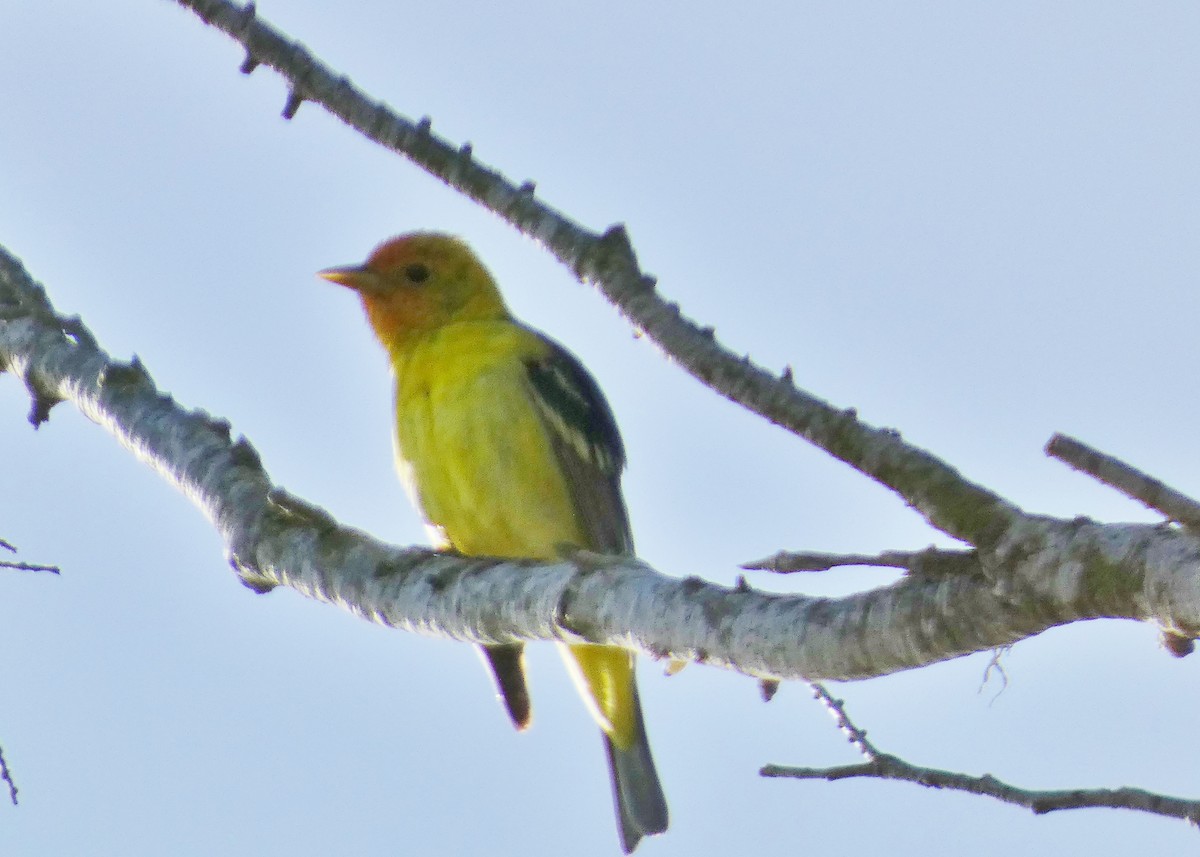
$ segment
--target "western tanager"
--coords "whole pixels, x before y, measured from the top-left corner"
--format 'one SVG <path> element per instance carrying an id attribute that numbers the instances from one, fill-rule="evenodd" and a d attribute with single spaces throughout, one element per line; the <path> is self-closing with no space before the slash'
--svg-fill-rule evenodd
<path id="1" fill-rule="evenodd" d="M 446 235 L 417 233 L 391 239 L 375 249 L 364 264 L 323 270 L 319 276 L 357 291 L 374 332 L 388 354 L 395 381 L 395 433 L 398 466 L 438 543 L 467 555 L 554 559 L 575 548 L 610 554 L 632 554 L 633 545 L 619 483 L 625 453 L 613 416 L 595 381 L 572 354 L 511 316 L 491 275 L 464 242 Z M 629 854 L 643 836 L 665 831 L 669 815 L 647 741 L 635 681 L 633 653 L 617 646 L 564 645 L 564 659 L 602 732 L 609 763 L 622 846 Z M 483 647 L 503 700 L 518 730 L 529 725 L 530 711 L 520 645 Z"/>

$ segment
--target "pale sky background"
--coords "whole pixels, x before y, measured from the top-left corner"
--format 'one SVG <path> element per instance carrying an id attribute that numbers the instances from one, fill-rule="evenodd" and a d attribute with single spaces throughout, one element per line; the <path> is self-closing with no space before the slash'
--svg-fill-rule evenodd
<path id="1" fill-rule="evenodd" d="M 799 386 L 904 435 L 1032 511 L 1109 520 L 1155 520 L 1140 508 L 1041 454 L 1053 431 L 1069 432 L 1200 495 L 1196 347 L 1200 308 L 1200 6 L 1193 2 L 561 3 L 263 1 L 259 12 L 374 95 L 441 132 L 595 230 L 622 220 L 662 290 L 730 346 L 777 370 L 791 363 Z M 936 536 L 896 497 L 802 442 L 727 403 L 669 364 L 590 289 L 514 230 L 308 104 L 283 122 L 284 84 L 268 69 L 240 76 L 241 49 L 171 1 L 6 3 L 0 13 L 0 241 L 119 359 L 138 353 L 162 390 L 230 421 L 255 444 L 277 483 L 393 544 L 424 543 L 424 534 L 391 469 L 389 378 L 354 300 L 312 272 L 361 259 L 380 239 L 415 228 L 454 231 L 478 248 L 520 316 L 570 346 L 594 372 L 611 400 L 631 455 L 625 487 L 641 556 L 666 573 L 732 583 L 738 563 L 788 548 L 862 552 L 927 546 Z M 0 375 L 1 533 L 27 560 L 60 564 L 63 576 L 0 573 L 0 741 L 22 793 L 18 809 L 0 803 L 0 853 L 7 855 L 619 855 L 600 741 L 550 645 L 531 652 L 535 728 L 513 734 L 470 647 L 381 629 L 286 590 L 256 597 L 229 572 L 216 534 L 189 501 L 66 404 L 36 433 L 26 424 L 27 396 L 14 378 Z M 760 764 L 847 764 L 857 757 L 802 685 L 787 685 L 765 706 L 752 680 L 696 666 L 671 679 L 646 660 L 639 673 L 648 728 L 673 814 L 669 834 L 643 843 L 638 855 L 874 853 L 928 855 L 1194 853 L 1200 834 L 1180 822 L 1106 810 L 1035 816 L 989 800 L 881 782 L 806 783 L 759 779 Z M 835 689 L 881 748 L 922 763 L 1044 788 L 1133 785 L 1185 796 L 1200 796 L 1194 717 L 1200 702 L 1200 657 L 1172 660 L 1147 625 L 1092 621 L 1023 641 L 1004 657 L 1009 686 L 982 682 L 988 654 Z M 892 579 L 885 571 L 848 570 L 754 585 L 841 594 Z"/>

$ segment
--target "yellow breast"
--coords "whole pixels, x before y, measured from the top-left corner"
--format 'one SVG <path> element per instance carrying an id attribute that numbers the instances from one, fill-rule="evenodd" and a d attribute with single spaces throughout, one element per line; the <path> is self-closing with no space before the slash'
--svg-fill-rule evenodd
<path id="1" fill-rule="evenodd" d="M 541 416 L 534 403 L 523 358 L 537 355 L 543 343 L 524 329 L 506 321 L 479 321 L 447 325 L 420 339 L 396 365 L 396 434 L 398 462 L 429 524 L 443 535 L 447 544 L 466 554 L 552 558 L 560 553 L 562 546 L 582 543 L 576 512 Z"/>

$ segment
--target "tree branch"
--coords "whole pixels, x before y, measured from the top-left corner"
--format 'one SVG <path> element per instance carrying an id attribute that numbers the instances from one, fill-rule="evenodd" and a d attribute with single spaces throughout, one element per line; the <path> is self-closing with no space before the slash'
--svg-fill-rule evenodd
<path id="1" fill-rule="evenodd" d="M 826 709 L 835 720 L 837 726 L 851 744 L 868 760 L 872 760 L 881 755 L 879 750 L 868 739 L 866 731 L 861 729 L 853 722 L 845 708 L 844 701 L 836 698 L 830 693 L 824 685 L 818 682 L 810 682 L 810 687 L 814 696 Z"/>
<path id="2" fill-rule="evenodd" d="M 52 573 L 57 575 L 61 572 L 58 567 L 49 565 L 30 563 L 13 560 L 0 560 L 0 568 L 7 568 L 15 570 L 32 571 L 43 571 Z M 14 545 L 0 538 L 0 549 L 6 550 L 12 553 L 16 553 L 17 549 Z"/>
<path id="3" fill-rule="evenodd" d="M 36 401 L 70 401 L 191 498 L 219 530 L 232 566 L 248 586 L 262 592 L 281 584 L 379 623 L 425 634 L 486 643 L 550 639 L 623 645 L 655 656 L 715 664 L 761 678 L 866 678 L 1009 644 L 1061 623 L 1103 616 L 1150 620 L 1182 637 L 1193 637 L 1200 626 L 1200 540 L 1185 529 L 1020 516 L 972 573 L 942 577 L 907 576 L 891 586 L 838 599 L 772 594 L 662 576 L 637 560 L 580 554 L 556 563 L 468 558 L 421 549 L 392 547 L 336 523 L 329 515 L 275 488 L 250 442 L 231 436 L 230 423 L 181 406 L 157 389 L 141 361 L 115 362 L 102 350 L 80 320 L 60 318 L 17 260 L 0 249 L 0 365 L 22 379 Z"/>
<path id="4" fill-rule="evenodd" d="M 11 803 L 15 806 L 19 805 L 18 798 L 18 789 L 12 777 L 6 759 L 4 758 L 2 749 L 0 749 L 0 781 L 4 782 L 8 791 Z"/>
<path id="5" fill-rule="evenodd" d="M 976 777 L 954 772 L 914 765 L 889 754 L 879 754 L 870 761 L 859 764 L 825 768 L 794 767 L 775 765 L 764 766 L 760 772 L 763 777 L 832 780 L 862 777 L 907 781 L 933 788 L 945 788 L 994 798 L 1004 802 L 1027 808 L 1038 814 L 1069 809 L 1092 808 L 1122 808 L 1185 820 L 1194 825 L 1200 825 L 1200 801 L 1168 796 L 1134 788 L 1101 789 L 1031 790 L 1008 784 L 989 775 Z"/>
<path id="6" fill-rule="evenodd" d="M 728 350 L 716 340 L 713 328 L 700 326 L 682 314 L 679 305 L 658 295 L 654 278 L 642 271 L 624 227 L 614 226 L 601 235 L 587 230 L 536 198 L 532 181 L 517 185 L 475 159 L 469 143 L 457 148 L 433 133 L 428 117 L 414 123 L 357 89 L 346 77 L 337 75 L 302 47 L 256 16 L 253 3 L 240 7 L 229 0 L 177 0 L 207 23 L 225 32 L 246 49 L 243 72 L 266 64 L 281 74 L 290 86 L 284 116 L 291 119 L 302 100 L 316 103 L 368 138 L 406 158 L 536 240 L 580 278 L 593 284 L 630 320 L 688 372 L 720 394 L 800 436 L 899 494 L 938 530 L 981 548 L 997 539 L 1019 510 L 992 492 L 968 480 L 946 462 L 903 441 L 898 432 L 861 423 L 853 409 L 841 410 L 794 386 L 790 368 L 779 377 Z"/>
<path id="7" fill-rule="evenodd" d="M 861 777 L 906 781 L 932 788 L 945 788 L 994 798 L 1001 801 L 1030 809 L 1037 814 L 1069 809 L 1092 808 L 1124 808 L 1183 820 L 1200 827 L 1200 801 L 1168 796 L 1134 788 L 1104 789 L 1032 790 L 1011 785 L 988 775 L 978 777 L 912 764 L 895 756 L 881 752 L 867 738 L 867 734 L 852 721 L 845 709 L 843 701 L 835 698 L 820 683 L 811 683 L 814 695 L 833 715 L 839 728 L 867 760 L 861 764 L 820 768 L 768 765 L 760 769 L 760 776 L 774 778 L 815 779 L 830 781 Z"/>
<path id="8" fill-rule="evenodd" d="M 1200 503 L 1172 488 L 1163 482 L 1112 456 L 1101 452 L 1076 439 L 1056 433 L 1045 447 L 1045 453 L 1142 503 L 1152 510 L 1159 512 L 1169 519 L 1200 531 Z"/>
<path id="9" fill-rule="evenodd" d="M 25 571 L 46 572 L 54 574 L 60 574 L 60 569 L 54 566 L 16 561 L 0 560 L 0 568 L 5 568 L 20 571 Z"/>
<path id="10" fill-rule="evenodd" d="M 949 551 L 930 547 L 921 551 L 888 551 L 874 555 L 852 554 L 837 554 L 821 552 L 796 552 L 782 551 L 770 557 L 743 564 L 741 568 L 748 570 L 764 570 L 783 574 L 824 571 L 837 567 L 860 566 L 902 569 L 911 574 L 930 576 L 976 573 L 981 570 L 978 554 L 974 551 Z"/>

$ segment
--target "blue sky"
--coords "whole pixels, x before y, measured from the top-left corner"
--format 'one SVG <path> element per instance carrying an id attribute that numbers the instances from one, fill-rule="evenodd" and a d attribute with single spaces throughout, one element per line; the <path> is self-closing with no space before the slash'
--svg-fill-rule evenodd
<path id="1" fill-rule="evenodd" d="M 747 8 L 708 3 L 347 4 L 266 1 L 259 12 L 378 98 L 460 143 L 592 229 L 625 221 L 643 265 L 683 309 L 767 367 L 792 366 L 799 386 L 903 434 L 1031 511 L 1108 520 L 1154 520 L 1144 510 L 1041 455 L 1053 431 L 1070 432 L 1193 493 L 1200 493 L 1194 358 L 1200 260 L 1200 10 L 1192 3 L 783 3 Z M 397 545 L 425 539 L 391 468 L 387 369 L 352 298 L 312 276 L 317 269 L 361 259 L 381 238 L 419 228 L 462 234 L 488 262 L 518 315 L 572 347 L 605 387 L 630 452 L 626 489 L 640 554 L 663 572 L 732 582 L 738 563 L 787 548 L 858 552 L 921 547 L 939 539 L 898 499 L 836 461 L 708 392 L 637 337 L 606 303 L 514 230 L 307 104 L 290 124 L 279 118 L 286 90 L 270 70 L 239 76 L 240 49 L 171 2 L 9 4 L 0 27 L 0 243 L 22 259 L 62 312 L 79 314 L 114 357 L 140 356 L 159 385 L 185 404 L 226 418 L 255 444 L 278 484 Z M 0 809 L 3 854 L 150 855 L 479 853 L 617 855 L 601 745 L 551 646 L 531 652 L 535 728 L 515 736 L 469 647 L 383 630 L 287 591 L 256 597 L 237 583 L 205 518 L 181 495 L 68 405 L 33 433 L 20 384 L 0 375 L 0 437 L 5 451 L 0 533 L 30 560 L 60 564 L 63 576 L 0 575 L 0 622 L 7 638 L 0 740 L 21 789 L 22 806 Z M 641 846 L 641 855 L 845 853 L 1128 853 L 1133 847 L 1195 848 L 1196 833 L 1180 823 L 1100 810 L 1041 818 L 977 798 L 870 781 L 823 784 L 759 780 L 760 764 L 842 764 L 856 757 L 803 686 L 788 685 L 766 706 L 749 679 L 694 666 L 671 678 L 646 661 L 640 677 L 648 727 L 672 810 L 672 831 Z M 877 745 L 914 761 L 1044 787 L 1136 785 L 1184 796 L 1200 794 L 1190 743 L 1200 658 L 1170 659 L 1148 626 L 1096 621 L 1049 632 L 1005 654 L 1008 687 L 982 682 L 989 654 L 836 689 Z M 754 585 L 835 595 L 891 580 L 885 571 L 848 570 Z"/>

